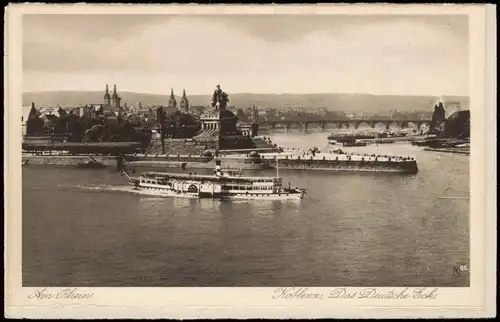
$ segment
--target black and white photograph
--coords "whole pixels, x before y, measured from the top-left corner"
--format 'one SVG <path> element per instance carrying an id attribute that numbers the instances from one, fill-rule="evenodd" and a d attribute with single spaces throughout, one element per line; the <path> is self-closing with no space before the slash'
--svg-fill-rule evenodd
<path id="1" fill-rule="evenodd" d="M 471 98 L 471 22 L 468 14 L 383 13 L 365 14 L 205 14 L 133 13 L 113 14 L 113 6 L 99 14 L 61 13 L 22 15 L 22 59 L 21 104 L 22 116 L 11 125 L 21 128 L 21 233 L 19 247 L 22 288 L 33 288 L 31 298 L 51 297 L 50 288 L 66 288 L 57 298 L 77 298 L 92 288 L 175 287 L 271 287 L 271 297 L 304 298 L 315 287 L 329 288 L 329 298 L 350 298 L 348 287 L 371 289 L 376 299 L 377 288 L 404 288 L 414 298 L 433 299 L 441 288 L 467 288 L 471 286 L 471 148 L 472 119 L 480 108 Z"/>

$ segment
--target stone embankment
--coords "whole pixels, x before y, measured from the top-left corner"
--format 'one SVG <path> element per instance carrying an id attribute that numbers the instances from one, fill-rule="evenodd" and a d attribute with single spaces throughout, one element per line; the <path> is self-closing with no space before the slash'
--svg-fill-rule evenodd
<path id="1" fill-rule="evenodd" d="M 275 168 L 278 160 L 282 161 L 283 168 L 298 169 L 321 169 L 340 170 L 349 169 L 355 171 L 361 171 L 379 169 L 376 171 L 401 170 L 412 172 L 418 172 L 416 162 L 413 158 L 386 155 L 346 153 L 339 150 L 327 153 L 290 149 L 276 146 L 272 149 L 266 148 L 251 150 L 240 150 L 239 154 L 237 150 L 220 151 L 219 157 L 222 161 L 224 168 L 253 169 Z M 213 153 L 206 151 L 195 154 L 168 154 L 152 153 L 127 155 L 123 157 L 123 163 L 126 167 L 151 168 L 211 169 L 215 167 Z M 92 160 L 102 163 L 105 167 L 117 167 L 120 160 L 113 156 L 94 156 L 72 155 L 62 152 L 48 152 L 35 154 L 23 153 L 23 164 L 28 165 L 76 166 Z M 278 148 L 285 152 L 270 152 Z"/>
<path id="2" fill-rule="evenodd" d="M 124 164 L 126 167 L 151 168 L 171 168 L 194 169 L 214 169 L 215 165 L 214 158 L 205 156 L 177 155 L 151 155 L 137 154 L 124 157 Z M 23 165 L 63 166 L 75 166 L 93 160 L 101 163 L 106 167 L 117 167 L 117 158 L 110 156 L 93 156 L 52 154 L 40 154 L 36 155 L 24 153 L 22 157 Z M 227 168 L 250 169 L 264 169 L 269 167 L 265 162 L 255 163 L 245 155 L 231 155 L 233 156 L 221 157 L 223 163 L 223 167 Z"/>
<path id="3" fill-rule="evenodd" d="M 23 153 L 22 158 L 23 165 L 34 165 L 57 166 L 77 166 L 82 163 L 93 160 L 88 156 L 58 155 L 47 155 L 49 154 L 39 155 L 27 154 Z M 106 156 L 92 156 L 93 159 L 103 164 L 108 167 L 116 167 L 116 157 Z"/>

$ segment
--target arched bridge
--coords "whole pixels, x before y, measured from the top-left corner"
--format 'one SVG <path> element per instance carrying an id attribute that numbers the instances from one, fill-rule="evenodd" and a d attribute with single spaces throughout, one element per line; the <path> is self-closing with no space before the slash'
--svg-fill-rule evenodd
<path id="1" fill-rule="evenodd" d="M 412 127 L 417 129 L 421 129 L 422 125 L 430 126 L 431 120 L 429 119 L 392 119 L 388 118 L 386 119 L 379 119 L 375 120 L 363 119 L 333 120 L 263 120 L 258 123 L 260 127 L 269 127 L 273 129 L 282 128 L 288 129 L 297 128 L 307 131 L 311 127 L 319 128 L 322 130 L 337 128 L 337 129 L 348 128 L 358 129 L 360 125 L 365 124 L 374 129 L 378 126 L 382 126 L 386 129 L 390 129 L 391 125 L 394 125 L 402 129 Z"/>

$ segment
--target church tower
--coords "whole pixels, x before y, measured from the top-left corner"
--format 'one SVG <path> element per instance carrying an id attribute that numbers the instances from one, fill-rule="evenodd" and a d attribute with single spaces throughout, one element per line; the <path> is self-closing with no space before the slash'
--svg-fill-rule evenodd
<path id="1" fill-rule="evenodd" d="M 108 84 L 106 84 L 106 87 L 104 97 L 104 107 L 103 111 L 105 112 L 109 112 L 111 109 L 111 97 L 109 91 Z"/>
<path id="2" fill-rule="evenodd" d="M 26 121 L 26 133 L 27 135 L 31 135 L 40 131 L 43 127 L 44 123 L 40 118 L 39 111 L 35 108 L 35 104 L 36 103 L 32 102 L 30 112 Z"/>
<path id="3" fill-rule="evenodd" d="M 112 100 L 112 108 L 113 112 L 119 112 L 120 110 L 121 105 L 120 104 L 121 98 L 118 96 L 116 88 L 116 84 L 115 84 L 113 89 L 113 93 L 111 98 Z"/>
<path id="4" fill-rule="evenodd" d="M 186 94 L 185 90 L 184 88 L 181 100 L 179 106 L 180 111 L 187 114 L 188 112 L 189 114 L 189 103 Z"/>
<path id="5" fill-rule="evenodd" d="M 35 104 L 36 103 L 32 102 L 30 111 L 28 116 L 28 120 L 32 120 L 39 117 L 38 112 L 35 106 Z"/>
<path id="6" fill-rule="evenodd" d="M 257 109 L 254 104 L 252 110 L 252 119 L 253 123 L 258 123 L 259 119 L 258 109 Z"/>
<path id="7" fill-rule="evenodd" d="M 172 88 L 171 91 L 171 92 L 168 103 L 168 108 L 175 108 L 173 109 L 177 108 L 177 104 L 173 90 Z"/>

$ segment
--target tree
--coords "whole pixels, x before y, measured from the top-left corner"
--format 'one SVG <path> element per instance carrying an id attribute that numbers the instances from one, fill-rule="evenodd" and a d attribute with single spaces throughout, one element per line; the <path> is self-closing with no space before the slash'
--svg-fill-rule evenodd
<path id="1" fill-rule="evenodd" d="M 124 141 L 132 141 L 132 138 L 135 130 L 131 123 L 126 120 L 121 124 L 120 129 L 120 136 L 123 142 Z"/>
<path id="2" fill-rule="evenodd" d="M 162 150 L 162 154 L 165 154 L 165 145 L 164 141 L 165 135 L 165 122 L 167 117 L 166 112 L 162 106 L 158 107 L 156 111 L 157 117 L 157 122 L 158 122 L 161 139 Z"/>
<path id="3" fill-rule="evenodd" d="M 64 120 L 60 120 L 63 125 L 59 125 L 65 127 L 65 130 L 68 136 L 68 141 L 73 142 L 81 142 L 85 136 L 86 122 L 81 118 L 76 115 L 71 111 Z"/>
<path id="4" fill-rule="evenodd" d="M 445 124 L 443 134 L 449 137 L 468 138 L 470 137 L 470 110 L 465 110 L 463 111 L 458 111 L 449 116 L 444 123 Z"/>
<path id="5" fill-rule="evenodd" d="M 432 116 L 429 133 L 434 134 L 440 135 L 442 134 L 444 130 L 445 114 L 445 110 L 443 105 L 440 101 L 440 103 L 435 105 L 434 110 L 434 114 L 433 112 Z"/>
<path id="6" fill-rule="evenodd" d="M 152 134 L 151 130 L 146 127 L 140 127 L 135 129 L 133 139 L 134 142 L 140 142 L 143 149 L 144 150 L 146 149 L 150 146 L 152 138 Z"/>
<path id="7" fill-rule="evenodd" d="M 68 129 L 68 118 L 67 113 L 61 113 L 58 115 L 60 115 L 55 124 L 54 132 L 59 135 L 67 133 Z"/>

